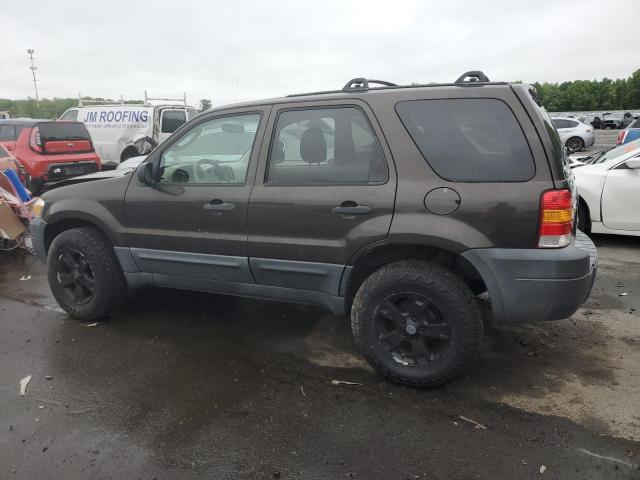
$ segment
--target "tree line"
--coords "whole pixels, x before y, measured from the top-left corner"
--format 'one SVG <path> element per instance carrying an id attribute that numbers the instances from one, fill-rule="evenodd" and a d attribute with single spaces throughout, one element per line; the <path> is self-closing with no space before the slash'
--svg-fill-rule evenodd
<path id="1" fill-rule="evenodd" d="M 613 80 L 605 77 L 601 80 L 580 80 L 558 83 L 534 83 L 539 97 L 546 109 L 553 112 L 627 110 L 640 110 L 640 69 L 625 79 L 619 79 Z"/>
<path id="2" fill-rule="evenodd" d="M 579 111 L 640 110 L 640 68 L 627 78 L 613 80 L 605 77 L 601 80 L 580 80 L 557 83 L 533 83 L 540 99 L 547 110 L 560 112 Z M 24 117 L 33 118 L 53 119 L 57 118 L 67 109 L 78 104 L 78 98 L 63 98 L 41 99 L 38 106 L 34 98 L 20 100 L 0 99 L 0 111 L 8 111 L 12 118 Z M 203 99 L 198 103 L 201 111 L 211 108 L 211 100 Z M 87 100 L 113 101 L 105 98 L 82 97 Z M 129 102 L 142 103 L 138 100 Z"/>
<path id="3" fill-rule="evenodd" d="M 0 99 L 0 111 L 9 111 L 11 118 L 57 119 L 69 108 L 78 106 L 78 98 L 66 98 L 40 99 L 39 104 L 32 98 L 18 100 Z M 211 101 L 207 99 L 202 99 L 199 103 L 199 108 L 203 111 L 211 108 Z M 113 103 L 113 99 L 108 99 L 97 97 L 83 97 L 83 100 L 103 101 L 107 103 Z M 142 104 L 143 100 L 124 100 L 125 103 L 133 103 Z"/>

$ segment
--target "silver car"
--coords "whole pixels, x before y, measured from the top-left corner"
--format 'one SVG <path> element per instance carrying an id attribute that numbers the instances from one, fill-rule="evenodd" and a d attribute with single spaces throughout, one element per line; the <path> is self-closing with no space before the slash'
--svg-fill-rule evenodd
<path id="1" fill-rule="evenodd" d="M 595 137 L 592 126 L 583 123 L 574 118 L 568 117 L 555 117 L 551 119 L 558 132 L 563 145 L 572 152 L 576 152 L 591 146 L 595 143 Z"/>

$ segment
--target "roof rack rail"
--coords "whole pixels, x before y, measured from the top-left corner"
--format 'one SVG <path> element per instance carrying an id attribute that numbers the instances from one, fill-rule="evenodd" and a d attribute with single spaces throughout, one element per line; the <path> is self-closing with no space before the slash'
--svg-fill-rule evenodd
<path id="1" fill-rule="evenodd" d="M 467 83 L 476 82 L 489 83 L 490 79 L 481 71 L 467 71 L 460 76 L 454 83 Z"/>
<path id="2" fill-rule="evenodd" d="M 145 89 L 144 93 L 145 97 L 144 101 L 145 105 L 150 105 L 150 101 L 165 101 L 178 102 L 182 102 L 184 106 L 187 106 L 186 92 L 184 93 L 182 98 L 156 98 L 148 97 L 147 91 Z"/>
<path id="3" fill-rule="evenodd" d="M 386 81 L 382 80 L 368 79 L 361 77 L 350 80 L 342 89 L 343 91 L 354 90 L 368 90 L 370 84 L 375 84 L 384 86 L 389 87 L 395 87 L 399 85 Z"/>

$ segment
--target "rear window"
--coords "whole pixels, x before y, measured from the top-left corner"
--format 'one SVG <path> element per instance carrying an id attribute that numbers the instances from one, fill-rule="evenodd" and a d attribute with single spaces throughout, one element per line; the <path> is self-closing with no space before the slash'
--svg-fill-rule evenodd
<path id="1" fill-rule="evenodd" d="M 90 140 L 89 134 L 84 124 L 83 123 L 63 122 L 52 122 L 39 124 L 40 134 L 43 141 L 53 141 L 76 140 Z"/>
<path id="2" fill-rule="evenodd" d="M 640 128 L 640 118 L 639 118 L 635 120 L 629 125 L 629 128 Z"/>
<path id="3" fill-rule="evenodd" d="M 535 173 L 535 164 L 524 134 L 513 113 L 505 103 L 497 99 L 437 99 L 399 102 L 396 106 L 396 110 L 408 132 L 425 159 L 439 176 L 450 181 L 482 182 L 521 181 L 529 180 Z"/>

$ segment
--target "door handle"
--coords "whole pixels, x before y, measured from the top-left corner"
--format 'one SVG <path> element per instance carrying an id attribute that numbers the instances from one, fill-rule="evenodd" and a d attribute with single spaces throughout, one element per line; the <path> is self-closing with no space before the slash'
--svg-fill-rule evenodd
<path id="1" fill-rule="evenodd" d="M 210 202 L 203 205 L 204 209 L 209 211 L 220 212 L 231 211 L 235 209 L 235 205 L 231 203 L 225 202 L 219 199 L 215 199 Z"/>
<path id="2" fill-rule="evenodd" d="M 333 213 L 344 215 L 364 215 L 372 212 L 372 208 L 368 206 L 364 205 L 359 205 L 355 202 L 351 201 L 345 201 L 339 206 L 334 207 L 332 210 Z"/>

